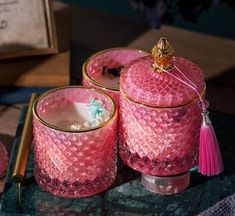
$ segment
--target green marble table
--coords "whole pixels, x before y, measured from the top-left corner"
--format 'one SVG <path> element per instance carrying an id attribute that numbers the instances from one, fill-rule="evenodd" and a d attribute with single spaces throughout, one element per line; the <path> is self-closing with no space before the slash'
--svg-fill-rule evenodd
<path id="1" fill-rule="evenodd" d="M 118 177 L 114 185 L 108 190 L 98 195 L 87 198 L 77 199 L 59 198 L 41 190 L 33 180 L 26 186 L 22 187 L 21 196 L 21 202 L 19 203 L 16 184 L 12 182 L 11 177 L 13 166 L 27 109 L 26 107 L 22 110 L 13 149 L 12 157 L 7 179 L 8 179 L 2 199 L 0 215 L 113 215 L 128 215 L 160 215 L 165 216 L 176 215 L 196 215 L 213 205 L 219 201 L 235 192 L 235 170 L 234 166 L 235 162 L 235 147 L 234 143 L 235 137 L 235 116 L 228 115 L 220 113 L 212 113 L 211 117 L 221 145 L 222 154 L 224 161 L 225 171 L 219 176 L 210 178 L 204 177 L 196 173 L 191 173 L 191 183 L 189 188 L 185 191 L 179 194 L 172 196 L 163 196 L 155 194 L 145 190 L 140 183 L 140 174 L 128 168 L 119 161 Z M 33 175 L 33 153 L 31 153 L 27 171 L 29 177 Z"/>

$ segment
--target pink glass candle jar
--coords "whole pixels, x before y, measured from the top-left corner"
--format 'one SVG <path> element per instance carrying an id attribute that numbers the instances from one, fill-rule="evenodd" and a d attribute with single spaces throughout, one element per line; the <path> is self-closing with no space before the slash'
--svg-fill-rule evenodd
<path id="1" fill-rule="evenodd" d="M 83 86 L 89 86 L 103 90 L 114 98 L 118 105 L 119 103 L 119 83 L 120 73 L 124 66 L 136 59 L 150 54 L 147 52 L 133 48 L 126 48 L 123 47 L 119 48 L 113 48 L 104 50 L 97 53 L 93 55 L 89 58 L 87 60 L 83 65 Z"/>
<path id="2" fill-rule="evenodd" d="M 116 150 L 117 128 L 117 113 L 116 106 L 112 98 L 105 93 L 101 91 L 79 86 L 71 86 L 52 90 L 40 96 L 34 105 L 33 112 L 34 139 L 35 167 L 34 171 L 36 180 L 39 186 L 45 190 L 56 195 L 66 197 L 84 197 L 96 194 L 101 192 L 108 188 L 114 181 L 116 176 Z M 105 120 L 99 124 L 88 119 L 94 118 L 93 114 L 102 113 L 100 111 L 108 113 Z M 97 107 L 95 103 L 91 104 L 92 101 L 102 102 L 102 107 Z"/>
<path id="3" fill-rule="evenodd" d="M 0 142 L 0 179 L 6 174 L 6 170 L 8 165 L 9 160 L 8 155 L 8 153 L 4 145 Z"/>
<path id="4" fill-rule="evenodd" d="M 151 56 L 144 57 L 133 62 L 126 67 L 121 74 L 120 83 L 120 116 L 119 135 L 120 155 L 124 162 L 134 169 L 142 173 L 141 182 L 148 190 L 165 195 L 177 193 L 185 189 L 189 184 L 190 177 L 188 171 L 198 163 L 199 133 L 199 129 L 201 122 L 201 111 L 198 104 L 199 100 L 198 95 L 190 88 L 177 80 L 175 76 L 185 79 L 173 66 L 173 65 L 180 69 L 188 79 L 192 79 L 202 96 L 205 92 L 205 85 L 202 70 L 190 61 L 180 57 L 173 57 L 172 49 L 167 41 L 164 38 L 164 45 L 161 39 L 157 45 L 158 51 L 160 58 L 157 63 L 171 74 L 166 73 L 158 68 L 154 68 L 155 62 L 155 53 Z M 161 57 L 161 53 L 170 55 L 169 59 Z"/>

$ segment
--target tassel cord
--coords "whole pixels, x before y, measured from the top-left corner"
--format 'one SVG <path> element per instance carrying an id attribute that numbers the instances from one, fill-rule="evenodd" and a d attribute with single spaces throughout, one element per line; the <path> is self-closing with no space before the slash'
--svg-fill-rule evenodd
<path id="1" fill-rule="evenodd" d="M 198 95 L 200 103 L 201 103 L 202 115 L 202 123 L 200 131 L 200 141 L 199 158 L 199 162 L 198 171 L 204 175 L 210 176 L 217 175 L 221 172 L 223 171 L 223 165 L 219 147 L 215 132 L 212 125 L 208 115 L 209 112 L 207 110 L 203 99 L 199 92 L 197 87 L 196 84 L 191 81 L 177 66 L 173 65 L 174 68 L 183 76 L 185 80 L 184 80 L 177 76 L 169 72 L 163 68 L 158 65 L 157 66 L 157 67 L 180 82 L 192 89 Z"/>
<path id="2" fill-rule="evenodd" d="M 187 82 L 177 76 L 174 75 L 158 65 L 157 66 L 158 68 L 166 73 L 171 76 L 178 80 L 180 82 L 184 84 L 193 90 L 198 95 L 199 99 L 199 100 L 201 103 L 202 112 L 209 112 L 206 109 L 206 107 L 204 103 L 203 99 L 201 95 L 197 89 L 197 88 L 196 84 L 191 81 L 177 66 L 173 65 L 174 68 L 189 82 Z"/>

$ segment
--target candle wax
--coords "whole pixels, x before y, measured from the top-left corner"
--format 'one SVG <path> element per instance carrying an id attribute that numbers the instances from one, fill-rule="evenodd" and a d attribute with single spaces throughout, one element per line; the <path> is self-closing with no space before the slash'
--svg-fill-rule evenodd
<path id="1" fill-rule="evenodd" d="M 105 109 L 104 110 L 104 118 L 99 118 L 98 124 L 97 121 L 93 123 L 96 119 L 93 118 L 90 111 L 89 106 L 89 104 L 85 103 L 72 103 L 74 104 L 69 104 L 65 106 L 61 107 L 53 108 L 53 111 L 49 111 L 45 113 L 44 112 L 43 118 L 50 124 L 60 128 L 73 129 L 71 130 L 89 129 L 97 126 L 102 123 L 106 121 L 109 116 L 110 113 Z"/>
<path id="2" fill-rule="evenodd" d="M 92 77 L 94 80 L 100 84 L 114 88 L 118 88 L 117 89 L 119 88 L 119 84 L 120 76 L 115 76 L 111 74 L 106 74 L 102 75 L 98 75 L 94 77 Z"/>

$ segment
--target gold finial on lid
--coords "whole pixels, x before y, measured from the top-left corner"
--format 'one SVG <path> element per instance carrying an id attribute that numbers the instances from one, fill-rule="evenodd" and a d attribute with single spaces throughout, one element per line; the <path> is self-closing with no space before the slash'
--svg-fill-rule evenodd
<path id="1" fill-rule="evenodd" d="M 165 37 L 162 37 L 158 42 L 153 48 L 152 51 L 152 55 L 155 61 L 155 62 L 153 65 L 153 69 L 157 71 L 158 72 L 162 72 L 161 68 L 168 70 L 172 68 L 172 64 L 171 62 L 174 52 L 173 48 L 172 47 L 168 41 Z"/>

